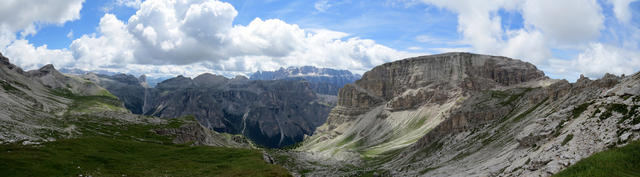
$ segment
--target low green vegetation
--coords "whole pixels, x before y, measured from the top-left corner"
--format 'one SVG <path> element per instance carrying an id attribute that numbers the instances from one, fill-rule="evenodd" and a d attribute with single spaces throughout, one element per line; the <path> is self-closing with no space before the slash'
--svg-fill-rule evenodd
<path id="1" fill-rule="evenodd" d="M 4 81 L 0 81 L 0 84 L 5 91 L 10 92 L 19 91 L 18 89 L 14 87 L 10 84 L 9 83 Z"/>
<path id="2" fill-rule="evenodd" d="M 618 123 L 621 123 L 629 119 L 632 119 L 632 124 L 635 124 L 640 123 L 640 116 L 637 116 L 637 111 L 640 106 L 636 105 L 633 105 L 629 110 Z"/>
<path id="3" fill-rule="evenodd" d="M 336 145 L 338 147 L 340 147 L 352 141 L 353 141 L 356 136 L 355 132 L 354 134 L 352 134 L 345 138 Z"/>
<path id="4" fill-rule="evenodd" d="M 613 176 L 640 176 L 640 141 L 636 141 L 628 144 L 628 145 L 618 148 L 613 148 L 593 155 L 580 161 L 554 176 L 557 177 L 590 177 Z"/>
<path id="5" fill-rule="evenodd" d="M 196 116 L 191 115 L 187 115 L 182 117 L 168 120 L 167 128 L 179 128 L 184 124 L 188 122 L 193 122 L 197 121 L 195 117 Z"/>
<path id="6" fill-rule="evenodd" d="M 604 112 L 600 115 L 599 119 L 600 118 L 602 120 L 606 119 L 612 116 L 612 112 L 608 110 Z"/>
<path id="7" fill-rule="evenodd" d="M 26 146 L 18 144 L 0 145 L 0 176 L 77 176 L 81 174 L 85 176 L 288 176 L 287 171 L 281 167 L 265 163 L 260 152 L 256 150 L 246 149 L 237 149 L 214 147 L 191 147 L 184 145 L 173 145 L 127 140 L 123 140 L 99 136 L 95 137 L 86 137 L 74 139 L 66 139 L 39 145 Z"/>
<path id="8" fill-rule="evenodd" d="M 124 110 L 123 103 L 116 97 L 110 94 L 106 94 L 90 96 L 82 96 L 74 94 L 68 89 L 57 89 L 52 91 L 53 94 L 59 96 L 67 98 L 73 100 L 73 103 L 69 107 L 69 111 L 83 112 L 87 112 L 91 109 L 100 109 L 112 111 L 117 111 Z"/>
<path id="9" fill-rule="evenodd" d="M 509 95 L 509 94 L 504 91 L 492 90 L 489 91 L 489 92 L 492 98 L 505 98 L 511 95 Z"/>
<path id="10" fill-rule="evenodd" d="M 526 89 L 522 89 L 519 93 L 510 94 L 509 91 L 502 91 L 494 90 L 490 91 L 491 98 L 495 98 L 504 99 L 506 98 L 506 100 L 502 101 L 500 104 L 504 106 L 513 104 L 513 103 L 528 92 L 534 89 L 530 88 L 524 88 Z"/>
<path id="11" fill-rule="evenodd" d="M 104 96 L 109 97 L 114 99 L 118 99 L 118 97 L 117 97 L 108 91 L 106 90 L 101 90 L 98 95 L 100 96 Z"/>
<path id="12" fill-rule="evenodd" d="M 24 145 L 20 142 L 0 145 L 0 176 L 152 176 L 290 176 L 286 169 L 280 166 L 266 163 L 262 158 L 261 150 L 198 146 L 190 146 L 186 144 L 172 144 L 173 137 L 160 135 L 153 130 L 178 127 L 183 123 L 193 121 L 193 117 L 186 117 L 169 120 L 167 124 L 159 123 L 135 123 L 116 118 L 96 116 L 89 113 L 80 115 L 74 114 L 65 114 L 56 124 L 62 128 L 67 127 L 71 131 L 45 133 L 58 140 L 34 145 Z M 81 111 L 107 105 L 122 110 L 122 103 L 118 100 L 108 96 L 77 96 L 66 90 L 55 90 L 53 94 L 71 99 L 70 111 Z"/>
<path id="13" fill-rule="evenodd" d="M 572 140 L 574 135 L 572 134 L 568 134 L 568 136 L 567 134 L 561 144 L 564 146 L 565 145 L 570 141 Z"/>
<path id="14" fill-rule="evenodd" d="M 517 116 L 513 119 L 513 122 L 517 122 L 521 120 L 523 118 L 530 114 L 530 113 L 534 111 L 540 106 L 547 101 L 548 98 L 546 98 L 534 106 Z"/>
<path id="15" fill-rule="evenodd" d="M 365 161 L 365 165 L 363 166 L 370 166 L 368 167 L 375 166 L 382 165 L 382 164 L 390 162 L 390 161 L 399 156 L 403 149 L 402 148 L 398 148 L 398 149 L 391 150 L 380 154 L 375 154 L 378 156 L 373 157 L 365 155 L 364 157 L 363 157 Z M 411 158 L 415 158 L 417 156 L 415 156 Z"/>
<path id="16" fill-rule="evenodd" d="M 631 119 L 631 124 L 636 124 L 640 123 L 640 116 L 637 115 L 638 105 L 634 105 L 629 108 L 629 106 L 624 104 L 614 103 L 613 104 L 609 104 L 605 106 L 605 112 L 601 113 L 599 117 L 599 118 L 603 120 L 608 118 L 612 116 L 614 111 L 615 112 L 622 114 L 622 118 L 617 123 L 621 123 L 629 119 Z"/>
<path id="17" fill-rule="evenodd" d="M 611 110 L 617 112 L 621 114 L 623 114 L 623 115 L 628 113 L 627 105 L 623 104 L 613 103 L 614 104 L 610 104 L 608 110 Z"/>
<path id="18" fill-rule="evenodd" d="M 437 169 L 439 167 L 433 167 L 431 168 L 432 167 L 423 169 L 418 173 L 423 174 L 424 174 L 430 171 Z"/>
<path id="19" fill-rule="evenodd" d="M 380 170 L 375 170 L 373 171 L 368 171 L 361 174 L 359 174 L 356 176 L 363 177 L 372 177 L 387 176 L 391 176 L 388 171 Z"/>
<path id="20" fill-rule="evenodd" d="M 413 121 L 409 126 L 407 130 L 412 131 L 417 129 L 423 126 L 426 121 L 429 118 L 425 116 L 423 116 L 421 117 L 413 120 Z"/>
<path id="21" fill-rule="evenodd" d="M 503 105 L 510 105 L 519 98 L 521 97 L 529 91 L 532 89 L 528 88 L 523 91 L 517 94 L 510 95 L 508 99 L 505 101 L 500 103 Z"/>
<path id="22" fill-rule="evenodd" d="M 15 87 L 11 84 L 5 81 L 0 81 L 0 84 L 3 90 L 5 90 L 7 93 L 16 94 L 20 96 L 26 96 L 27 94 L 21 90 Z M 21 87 L 23 86 L 23 85 L 16 82 L 13 83 L 17 85 Z M 25 85 L 24 88 L 28 89 L 27 85 L 26 87 Z"/>
<path id="23" fill-rule="evenodd" d="M 60 140 L 39 145 L 21 145 L 20 143 L 0 145 L 0 176 L 77 176 L 81 174 L 85 176 L 223 176 L 288 176 L 288 172 L 284 168 L 264 162 L 260 151 L 253 149 L 239 149 L 216 147 L 191 147 L 187 145 L 172 144 L 172 137 L 159 135 L 151 130 L 176 126 L 171 124 L 138 124 L 124 123 L 115 119 L 85 116 L 67 117 L 62 127 L 76 127 L 81 134 L 78 138 Z M 189 119 L 182 118 L 175 120 Z"/>
<path id="24" fill-rule="evenodd" d="M 590 102 L 586 103 L 584 103 L 576 107 L 572 110 L 572 118 L 576 118 L 580 116 L 592 103 Z"/>
<path id="25" fill-rule="evenodd" d="M 291 150 L 296 149 L 302 146 L 303 144 L 303 142 L 299 142 L 297 143 L 296 143 L 282 147 L 279 149 Z"/>

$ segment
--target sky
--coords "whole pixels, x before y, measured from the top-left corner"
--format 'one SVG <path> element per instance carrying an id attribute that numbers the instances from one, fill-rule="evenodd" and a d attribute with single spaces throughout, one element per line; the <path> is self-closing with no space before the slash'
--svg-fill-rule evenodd
<path id="1" fill-rule="evenodd" d="M 228 76 L 246 75 L 259 70 L 275 70 L 282 67 L 307 65 L 349 70 L 360 74 L 380 64 L 410 57 L 448 52 L 469 52 L 510 57 L 533 63 L 550 77 L 575 81 L 581 74 L 593 78 L 598 78 L 607 73 L 628 75 L 640 71 L 640 2 L 636 0 L 381 0 L 360 1 L 352 0 L 246 0 L 220 1 L 216 0 L 2 0 L 4 5 L 0 7 L 0 52 L 17 65 L 27 69 L 35 69 L 50 63 L 58 68 L 111 71 L 137 75 L 144 74 L 150 77 L 193 76 L 206 72 Z"/>

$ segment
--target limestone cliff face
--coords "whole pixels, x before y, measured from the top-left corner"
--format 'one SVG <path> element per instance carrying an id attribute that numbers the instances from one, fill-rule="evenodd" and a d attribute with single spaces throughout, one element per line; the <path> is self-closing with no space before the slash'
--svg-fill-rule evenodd
<path id="1" fill-rule="evenodd" d="M 542 78 L 544 77 L 544 73 L 531 64 L 518 60 L 511 59 L 504 57 L 481 55 L 466 53 L 444 53 L 446 54 L 417 57 L 384 64 L 376 67 L 363 75 L 362 79 L 356 81 L 356 84 L 375 96 L 383 98 L 387 100 L 400 96 L 408 90 L 434 85 L 444 87 L 459 87 L 469 90 L 480 90 L 492 88 L 496 86 L 507 86 Z"/>

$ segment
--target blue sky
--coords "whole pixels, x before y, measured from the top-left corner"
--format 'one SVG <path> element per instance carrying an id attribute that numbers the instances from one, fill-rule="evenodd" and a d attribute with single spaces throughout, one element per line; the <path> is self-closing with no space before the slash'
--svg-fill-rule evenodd
<path id="1" fill-rule="evenodd" d="M 633 0 L 569 0 L 559 3 L 549 0 L 488 1 L 458 0 L 381 0 L 367 1 L 345 0 L 270 1 L 242 0 L 232 1 L 196 0 L 183 2 L 126 0 L 63 0 L 42 2 L 30 1 L 11 2 L 4 10 L 21 10 L 34 2 L 46 8 L 54 8 L 50 3 L 55 3 L 58 9 L 35 14 L 18 12 L 8 13 L 8 18 L 0 18 L 0 24 L 4 30 L 0 35 L 0 51 L 22 67 L 33 69 L 50 62 L 59 67 L 167 76 L 182 74 L 190 76 L 208 72 L 229 76 L 290 66 L 311 65 L 344 69 L 360 73 L 382 63 L 413 56 L 454 51 L 472 52 L 511 57 L 534 63 L 551 77 L 573 80 L 581 74 L 596 78 L 607 72 L 618 74 L 630 74 L 640 70 L 640 2 Z M 75 8 L 80 3 L 81 9 Z"/>

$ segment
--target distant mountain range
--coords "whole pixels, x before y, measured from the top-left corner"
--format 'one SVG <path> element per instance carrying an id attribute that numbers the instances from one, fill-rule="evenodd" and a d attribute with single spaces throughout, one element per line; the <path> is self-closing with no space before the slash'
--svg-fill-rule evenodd
<path id="1" fill-rule="evenodd" d="M 330 95 L 337 95 L 340 88 L 349 83 L 352 83 L 361 78 L 360 74 L 354 74 L 347 70 L 339 70 L 327 68 L 318 68 L 311 66 L 304 66 L 300 67 L 295 67 L 281 68 L 275 71 L 259 71 L 252 74 L 251 73 L 250 80 L 277 80 L 281 79 L 298 80 L 303 79 L 309 81 L 311 87 L 316 93 Z"/>
<path id="2" fill-rule="evenodd" d="M 124 106 L 133 113 L 163 117 L 177 117 L 189 115 L 193 115 L 204 125 L 213 130 L 234 134 L 241 134 L 251 139 L 259 145 L 270 147 L 280 147 L 290 145 L 301 141 L 305 135 L 312 135 L 316 127 L 324 123 L 331 109 L 336 103 L 336 96 L 339 89 L 346 84 L 351 83 L 360 78 L 359 74 L 354 74 L 346 70 L 339 70 L 307 66 L 283 68 L 275 71 L 254 72 L 251 80 L 243 76 L 230 79 L 223 76 L 206 73 L 193 78 L 179 76 L 160 81 L 159 77 L 151 82 L 149 78 L 144 75 L 137 77 L 132 75 L 102 71 L 87 71 L 76 69 L 62 69 L 63 72 L 76 75 L 93 82 L 108 90 L 124 102 Z"/>
<path id="3" fill-rule="evenodd" d="M 90 71 L 78 69 L 73 68 L 75 69 L 61 68 L 63 69 L 59 69 L 59 72 L 67 74 L 82 75 L 90 73 L 93 73 L 105 76 L 123 75 L 127 75 L 126 74 L 114 72 L 103 70 L 90 70 Z M 141 75 L 140 77 L 142 80 L 143 78 L 145 83 L 151 87 L 154 87 L 159 83 L 172 77 L 149 77 L 145 75 Z"/>
<path id="4" fill-rule="evenodd" d="M 154 88 L 147 86 L 144 77 L 136 77 L 132 75 L 118 74 L 112 76 L 90 73 L 80 76 L 104 87 L 124 102 L 126 108 L 134 113 L 162 117 L 178 117 L 192 115 L 202 124 L 206 127 L 216 131 L 244 135 L 258 144 L 267 147 L 280 147 L 290 145 L 302 141 L 305 135 L 311 135 L 316 127 L 324 123 L 334 103 L 329 102 L 323 97 L 317 95 L 310 89 L 308 81 L 302 80 L 250 80 L 244 76 L 240 76 L 230 79 L 223 76 L 206 73 L 193 78 L 178 76 L 161 82 Z"/>

